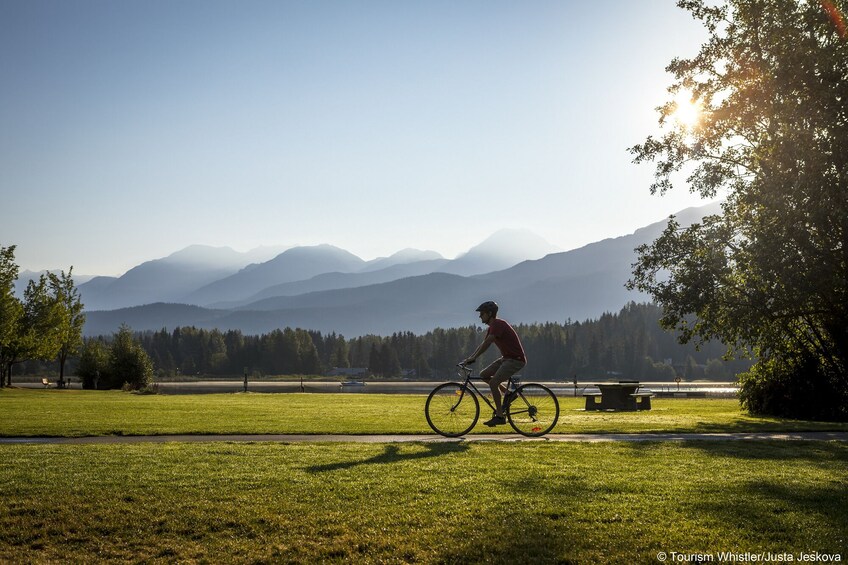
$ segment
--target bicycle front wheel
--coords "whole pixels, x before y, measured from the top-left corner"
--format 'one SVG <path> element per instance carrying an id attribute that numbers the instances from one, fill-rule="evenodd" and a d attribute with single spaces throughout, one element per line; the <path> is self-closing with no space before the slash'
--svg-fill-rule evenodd
<path id="1" fill-rule="evenodd" d="M 428 396 L 425 406 L 425 415 L 428 423 L 435 432 L 446 437 L 459 437 L 471 431 L 479 419 L 479 401 L 469 388 L 463 384 L 455 382 L 450 382 L 438 386 Z"/>
<path id="2" fill-rule="evenodd" d="M 508 420 L 513 429 L 520 434 L 531 437 L 537 437 L 546 434 L 556 425 L 559 415 L 559 405 L 556 397 L 551 390 L 541 384 L 527 384 L 518 388 L 513 399 L 510 403 L 507 413 Z"/>

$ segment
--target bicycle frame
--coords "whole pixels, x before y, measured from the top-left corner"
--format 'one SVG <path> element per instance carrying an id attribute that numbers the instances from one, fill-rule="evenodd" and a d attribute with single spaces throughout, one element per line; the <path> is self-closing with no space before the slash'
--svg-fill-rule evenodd
<path id="1" fill-rule="evenodd" d="M 497 408 L 488 398 L 485 393 L 480 391 L 473 382 L 473 369 L 465 365 L 458 365 L 459 371 L 459 375 L 464 377 L 463 389 L 457 401 L 456 406 L 462 401 L 466 390 L 470 389 L 490 407 L 493 411 Z M 518 386 L 511 375 L 506 382 L 507 390 L 507 395 L 511 389 L 515 390 Z M 478 376 L 477 380 L 484 382 L 482 378 Z M 504 400 L 506 399 L 506 395 L 504 395 Z"/>

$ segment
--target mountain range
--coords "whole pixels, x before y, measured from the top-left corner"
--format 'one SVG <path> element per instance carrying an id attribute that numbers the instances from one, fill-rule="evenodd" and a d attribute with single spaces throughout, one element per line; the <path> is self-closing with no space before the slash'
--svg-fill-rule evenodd
<path id="1" fill-rule="evenodd" d="M 87 310 L 86 335 L 111 334 L 124 322 L 135 330 L 155 330 L 185 326 L 240 330 L 248 334 L 260 334 L 285 326 L 340 333 L 349 337 L 372 333 L 386 335 L 401 331 L 425 332 L 437 327 L 465 326 L 477 322 L 474 307 L 489 298 L 501 303 L 501 315 L 512 323 L 581 320 L 617 310 L 631 300 L 642 301 L 649 297 L 624 288 L 636 258 L 634 248 L 654 240 L 668 224 L 666 220 L 642 228 L 629 235 L 608 239 L 566 252 L 556 251 L 542 239 L 527 230 L 503 230 L 451 261 L 434 252 L 407 249 L 385 258 L 365 261 L 343 249 L 328 245 L 290 248 L 265 261 L 241 266 L 234 260 L 225 269 L 217 261 L 186 261 L 195 255 L 236 257 L 226 248 L 189 248 L 168 257 L 143 264 L 112 281 L 94 279 L 79 286 Z M 675 217 L 684 226 L 708 214 L 721 213 L 718 203 L 682 211 Z M 123 307 L 103 306 L 119 304 L 123 297 Z"/>
<path id="2" fill-rule="evenodd" d="M 468 276 L 503 269 L 524 260 L 542 257 L 555 249 L 540 237 L 526 230 L 500 230 L 478 245 L 453 260 L 446 259 L 436 252 L 405 249 L 390 256 L 366 261 L 343 249 L 331 245 L 299 246 L 275 253 L 272 247 L 240 254 L 227 247 L 192 246 L 161 259 L 146 262 L 133 268 L 120 277 L 97 277 L 78 286 L 87 310 L 110 310 L 159 302 L 180 303 L 209 307 L 228 308 L 269 297 L 372 284 L 440 271 Z"/>

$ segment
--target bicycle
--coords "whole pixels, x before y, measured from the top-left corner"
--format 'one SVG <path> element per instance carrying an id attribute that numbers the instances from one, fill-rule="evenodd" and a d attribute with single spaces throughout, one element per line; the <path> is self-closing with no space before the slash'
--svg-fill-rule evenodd
<path id="1" fill-rule="evenodd" d="M 447 382 L 436 387 L 429 395 L 425 404 L 425 415 L 428 423 L 435 432 L 446 437 L 460 437 L 471 431 L 479 420 L 480 406 L 478 395 L 494 412 L 495 406 L 472 382 L 473 369 L 461 363 L 458 366 L 458 375 L 464 382 Z M 504 398 L 503 411 L 511 427 L 519 434 L 530 437 L 539 437 L 548 433 L 556 425 L 559 415 L 559 405 L 556 397 L 552 391 L 541 384 L 529 383 L 522 385 L 511 376 L 507 382 L 507 392 Z"/>

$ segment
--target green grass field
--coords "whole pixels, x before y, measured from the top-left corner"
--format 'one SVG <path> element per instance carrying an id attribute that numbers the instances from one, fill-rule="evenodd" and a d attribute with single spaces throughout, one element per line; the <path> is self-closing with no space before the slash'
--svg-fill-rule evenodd
<path id="1" fill-rule="evenodd" d="M 693 554 L 719 561 L 721 552 L 804 555 L 848 555 L 848 446 L 845 442 L 733 441 L 570 443 L 526 442 L 377 443 L 182 443 L 115 445 L 3 444 L 0 453 L 0 563 L 119 562 L 174 563 L 658 563 L 661 551 L 671 563 Z M 424 396 L 328 394 L 231 394 L 188 396 L 146 396 L 115 392 L 6 389 L 0 392 L 0 436 L 202 433 L 430 433 L 423 416 Z M 755 418 L 741 412 L 735 400 L 656 400 L 652 412 L 622 414 L 581 412 L 580 400 L 565 398 L 559 432 L 738 431 L 845 429 L 844 425 Z"/>
<path id="2" fill-rule="evenodd" d="M 105 445 L 0 445 L 0 562 L 91 562 L 96 561 L 169 562 L 544 563 L 658 563 L 657 553 L 788 552 L 843 553 L 848 542 L 848 445 L 838 442 L 704 442 L 676 443 L 653 442 L 588 444 L 563 443 L 311 444 L 230 443 Z"/>
<path id="3" fill-rule="evenodd" d="M 269 394 L 249 393 L 193 395 L 140 395 L 121 392 L 66 390 L 0 389 L 0 436 L 55 436 L 242 433 L 249 434 L 282 433 L 331 434 L 409 434 L 432 433 L 423 414 L 425 395 L 340 394 Z M 737 399 L 654 399 L 652 411 L 630 413 L 584 412 L 582 398 L 560 397 L 561 418 L 553 433 L 742 432 L 775 431 L 848 430 L 848 425 L 753 417 L 741 411 Z M 481 421 L 489 418 L 488 408 L 481 403 Z M 474 432 L 493 432 L 479 423 Z M 513 430 L 505 425 L 494 430 L 510 434 Z"/>

